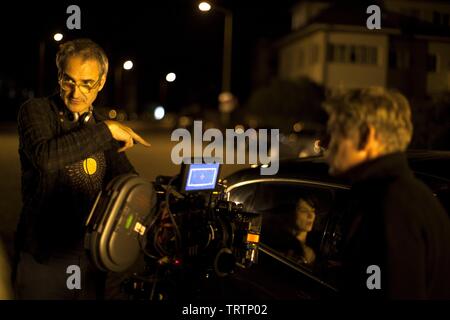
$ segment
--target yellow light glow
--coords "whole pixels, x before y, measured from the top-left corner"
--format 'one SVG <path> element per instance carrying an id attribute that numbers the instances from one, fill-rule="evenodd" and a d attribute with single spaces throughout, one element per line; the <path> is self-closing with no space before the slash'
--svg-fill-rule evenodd
<path id="1" fill-rule="evenodd" d="M 128 61 L 125 61 L 123 65 L 123 69 L 127 70 L 131 70 L 133 67 L 133 62 L 130 60 L 126 60 Z"/>
<path id="2" fill-rule="evenodd" d="M 298 122 L 294 124 L 293 128 L 294 132 L 299 132 L 301 131 L 303 127 L 301 123 L 299 122 Z"/>
<path id="3" fill-rule="evenodd" d="M 258 243 L 259 241 L 259 236 L 258 234 L 254 234 L 248 233 L 247 237 L 247 241 L 250 242 Z"/>
<path id="4" fill-rule="evenodd" d="M 314 145 L 314 152 L 316 153 L 320 153 L 321 149 L 320 142 L 320 140 L 315 140 Z"/>
<path id="5" fill-rule="evenodd" d="M 186 116 L 182 116 L 180 117 L 178 122 L 180 127 L 185 127 L 189 126 L 192 122 L 190 118 Z"/>
<path id="6" fill-rule="evenodd" d="M 211 9 L 211 5 L 207 2 L 201 2 L 198 6 L 199 10 L 200 10 L 204 12 L 210 11 Z"/>
<path id="7" fill-rule="evenodd" d="M 175 81 L 176 77 L 176 74 L 172 72 L 170 74 L 169 72 L 166 76 L 166 80 L 167 82 L 171 82 Z"/>
<path id="8" fill-rule="evenodd" d="M 59 42 L 60 41 L 63 39 L 63 34 L 59 33 L 55 33 L 53 37 L 55 41 Z"/>
<path id="9" fill-rule="evenodd" d="M 288 141 L 292 143 L 296 142 L 297 140 L 297 136 L 294 134 L 290 134 L 288 137 Z"/>
<path id="10" fill-rule="evenodd" d="M 235 132 L 238 134 L 243 134 L 244 132 L 244 126 L 242 125 L 236 125 L 235 128 Z"/>

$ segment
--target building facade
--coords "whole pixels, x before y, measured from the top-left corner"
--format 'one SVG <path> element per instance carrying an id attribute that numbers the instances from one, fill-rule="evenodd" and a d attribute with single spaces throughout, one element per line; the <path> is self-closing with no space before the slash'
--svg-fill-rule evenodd
<path id="1" fill-rule="evenodd" d="M 399 89 L 409 96 L 420 98 L 450 89 L 450 3 L 442 1 L 421 1 L 389 0 L 381 3 L 381 30 L 368 30 L 365 21 L 369 17 L 364 6 L 338 6 L 325 1 L 302 1 L 292 9 L 292 32 L 278 42 L 278 76 L 283 79 L 294 79 L 306 77 L 324 86 L 328 89 L 357 88 L 372 86 L 381 86 Z"/>

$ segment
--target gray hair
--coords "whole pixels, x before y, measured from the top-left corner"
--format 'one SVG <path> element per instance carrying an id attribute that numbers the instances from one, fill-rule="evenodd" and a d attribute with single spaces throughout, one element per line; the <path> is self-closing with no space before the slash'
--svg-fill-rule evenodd
<path id="1" fill-rule="evenodd" d="M 96 43 L 89 39 L 76 39 L 65 43 L 60 45 L 59 50 L 56 56 L 56 63 L 58 70 L 58 74 L 60 77 L 64 70 L 68 58 L 75 56 L 80 56 L 84 60 L 88 60 L 92 59 L 97 61 L 100 66 L 100 77 L 107 74 L 108 70 L 108 59 L 103 49 Z"/>
<path id="2" fill-rule="evenodd" d="M 330 117 L 329 124 L 329 129 L 332 128 L 344 136 L 353 139 L 359 146 L 366 135 L 369 125 L 374 127 L 377 136 L 383 144 L 383 153 L 390 153 L 406 150 L 411 140 L 413 129 L 410 106 L 406 97 L 396 90 L 386 89 L 382 87 L 370 87 L 370 88 L 347 90 L 333 95 L 323 105 Z"/>

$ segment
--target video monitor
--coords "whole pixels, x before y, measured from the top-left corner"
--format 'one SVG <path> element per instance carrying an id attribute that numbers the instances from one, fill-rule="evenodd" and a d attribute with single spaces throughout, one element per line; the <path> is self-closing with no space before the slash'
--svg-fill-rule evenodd
<path id="1" fill-rule="evenodd" d="M 182 191 L 188 192 L 191 191 L 211 191 L 215 189 L 219 175 L 220 165 L 219 163 L 202 163 L 198 164 L 194 163 L 192 164 L 185 164 L 182 187 Z"/>

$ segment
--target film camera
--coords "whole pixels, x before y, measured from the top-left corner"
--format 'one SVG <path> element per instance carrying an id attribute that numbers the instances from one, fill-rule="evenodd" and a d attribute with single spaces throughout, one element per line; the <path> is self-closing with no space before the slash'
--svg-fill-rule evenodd
<path id="1" fill-rule="evenodd" d="M 173 177 L 158 176 L 154 183 L 132 174 L 116 177 L 97 197 L 86 224 L 85 246 L 89 251 L 95 266 L 100 270 L 114 272 L 124 272 L 135 266 L 137 261 L 143 261 L 141 270 L 132 274 L 123 284 L 123 288 L 129 293 L 131 298 L 157 300 L 176 298 L 187 296 L 191 297 L 219 278 L 224 278 L 232 274 L 239 268 L 247 268 L 257 262 L 259 237 L 261 228 L 261 216 L 243 211 L 242 205 L 227 201 L 226 186 L 219 181 L 220 163 L 194 163 L 182 165 L 180 174 Z"/>

